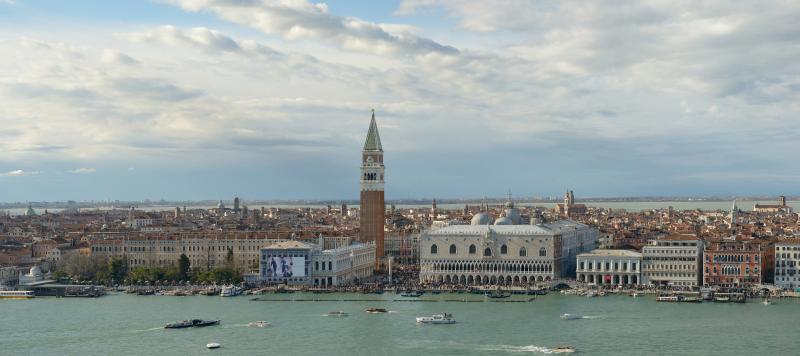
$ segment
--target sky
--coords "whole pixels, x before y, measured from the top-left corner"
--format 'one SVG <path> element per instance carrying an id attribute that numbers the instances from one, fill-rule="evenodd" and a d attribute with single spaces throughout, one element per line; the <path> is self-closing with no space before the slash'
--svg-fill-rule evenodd
<path id="1" fill-rule="evenodd" d="M 360 156 L 373 107 L 386 157 L 386 198 L 505 196 L 555 197 L 570 189 L 578 196 L 800 195 L 800 119 L 800 1 L 557 1 L 405 0 L 401 1 L 209 0 L 122 1 L 0 0 L 0 183 L 4 186 L 0 201 L 128 200 L 277 199 L 357 199 Z"/>

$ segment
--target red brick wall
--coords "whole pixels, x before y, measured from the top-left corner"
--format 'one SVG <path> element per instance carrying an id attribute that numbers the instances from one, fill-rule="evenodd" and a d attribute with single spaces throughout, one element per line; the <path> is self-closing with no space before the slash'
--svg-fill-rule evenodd
<path id="1" fill-rule="evenodd" d="M 361 210 L 360 214 L 361 226 L 361 233 L 360 242 L 366 243 L 368 242 L 376 244 L 376 263 L 384 254 L 384 234 L 385 214 L 384 191 L 361 191 Z"/>

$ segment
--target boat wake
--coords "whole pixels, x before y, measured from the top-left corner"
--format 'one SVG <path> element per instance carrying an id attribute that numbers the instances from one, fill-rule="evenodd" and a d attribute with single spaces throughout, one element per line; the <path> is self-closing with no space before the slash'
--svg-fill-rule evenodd
<path id="1" fill-rule="evenodd" d="M 533 345 L 525 346 L 497 345 L 499 346 L 487 346 L 481 350 L 488 351 L 500 351 L 508 353 L 533 353 L 552 354 L 554 353 L 551 348 L 537 346 Z"/>
<path id="2" fill-rule="evenodd" d="M 602 317 L 600 316 L 582 316 L 582 319 L 596 319 Z"/>
<path id="3" fill-rule="evenodd" d="M 139 330 L 133 330 L 127 331 L 130 333 L 138 333 L 152 331 L 157 330 L 161 330 L 165 328 L 163 327 L 156 327 L 147 329 Z"/>
<path id="4" fill-rule="evenodd" d="M 388 313 L 397 313 L 400 311 L 388 311 Z"/>
<path id="5" fill-rule="evenodd" d="M 246 327 L 250 325 L 248 324 L 226 324 L 222 325 L 222 328 L 229 328 L 242 327 Z"/>

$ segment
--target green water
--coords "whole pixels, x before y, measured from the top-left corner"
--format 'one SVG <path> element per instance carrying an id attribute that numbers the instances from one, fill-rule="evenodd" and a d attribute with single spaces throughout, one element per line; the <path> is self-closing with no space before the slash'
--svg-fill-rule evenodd
<path id="1" fill-rule="evenodd" d="M 228 298 L 197 296 L 186 297 L 150 296 L 111 293 L 98 299 L 38 298 L 30 300 L 0 300 L 3 315 L 0 331 L 3 355 L 103 355 L 107 354 L 222 355 L 541 355 L 556 346 L 572 345 L 580 348 L 579 355 L 795 355 L 800 353 L 800 340 L 797 336 L 800 313 L 800 300 L 778 300 L 776 305 L 767 306 L 754 299 L 745 304 L 698 304 L 656 303 L 654 297 L 634 298 L 623 296 L 588 298 L 550 293 L 531 302 L 391 302 L 400 296 L 344 294 L 342 299 L 377 299 L 339 302 L 337 294 L 262 294 L 261 299 L 281 299 L 286 301 L 249 301 L 247 296 Z M 221 325 L 202 328 L 169 330 L 162 328 L 165 323 L 194 317 L 222 319 Z M 451 325 L 416 324 L 414 317 L 445 313 L 453 313 L 458 323 Z M 445 293 L 438 295 L 426 294 L 424 300 L 452 299 L 482 301 L 484 296 Z M 265 328 L 247 327 L 250 321 L 269 320 L 273 325 Z M 364 311 L 371 307 L 386 308 L 390 313 L 373 315 Z M 558 316 L 565 313 L 584 315 L 580 320 L 562 320 Z M 326 313 L 339 310 L 351 313 L 348 317 L 326 317 Z M 209 350 L 204 347 L 209 342 L 221 343 L 222 349 Z M 335 299 L 326 301 L 290 301 L 293 299 Z M 513 296 L 504 300 L 526 300 L 529 296 Z"/>

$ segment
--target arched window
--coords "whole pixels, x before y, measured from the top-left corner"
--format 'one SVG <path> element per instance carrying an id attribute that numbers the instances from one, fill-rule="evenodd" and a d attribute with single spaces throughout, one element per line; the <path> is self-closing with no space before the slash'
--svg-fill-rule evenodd
<path id="1" fill-rule="evenodd" d="M 539 256 L 542 257 L 547 256 L 547 252 L 546 248 L 542 247 L 539 252 Z"/>
<path id="2" fill-rule="evenodd" d="M 484 256 L 491 256 L 492 254 L 491 248 L 487 247 L 484 251 Z"/>
<path id="3" fill-rule="evenodd" d="M 473 245 L 470 245 L 469 250 L 469 254 L 476 254 L 476 247 L 473 243 Z"/>
<path id="4" fill-rule="evenodd" d="M 505 244 L 501 246 L 501 250 L 500 253 L 503 254 L 503 255 L 508 253 L 508 249 L 506 245 Z"/>
<path id="5" fill-rule="evenodd" d="M 437 244 L 436 246 L 435 244 L 431 246 L 431 254 L 438 254 L 438 249 Z"/>
<path id="6" fill-rule="evenodd" d="M 456 254 L 457 248 L 456 250 L 456 246 L 453 244 L 452 243 L 449 249 L 449 253 L 452 254 Z"/>
<path id="7" fill-rule="evenodd" d="M 524 257 L 527 256 L 527 252 L 525 247 L 521 247 L 519 251 L 519 255 L 520 257 Z"/>

